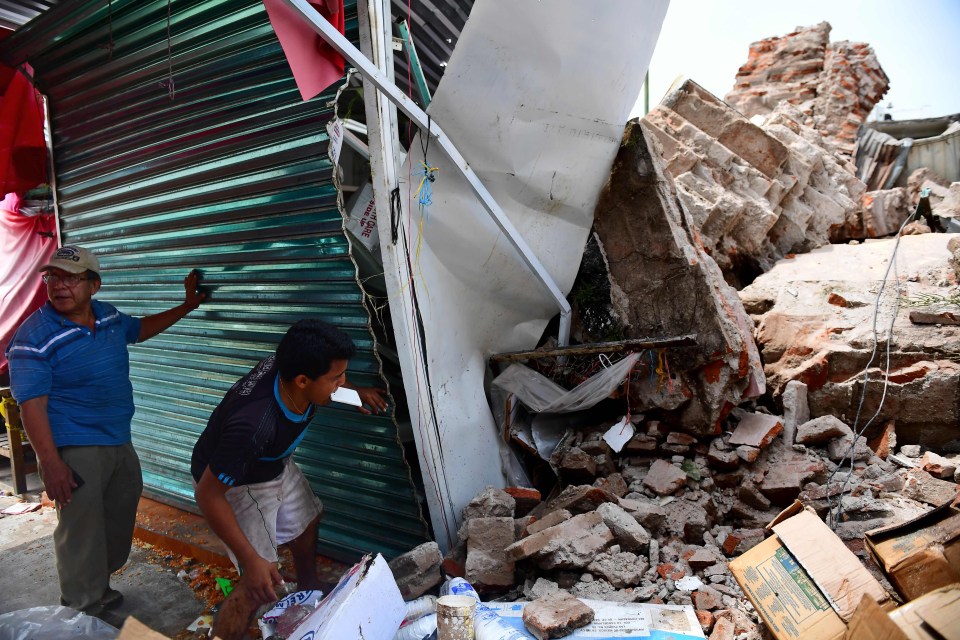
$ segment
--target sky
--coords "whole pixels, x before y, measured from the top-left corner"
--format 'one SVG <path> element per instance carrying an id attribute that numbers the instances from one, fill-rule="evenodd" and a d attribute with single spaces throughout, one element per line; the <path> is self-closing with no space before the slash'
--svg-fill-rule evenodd
<path id="1" fill-rule="evenodd" d="M 913 119 L 960 113 L 960 0 L 746 0 L 671 0 L 650 66 L 650 108 L 657 104 L 678 76 L 691 79 L 721 98 L 733 88 L 737 69 L 747 61 L 750 43 L 770 37 L 786 35 L 799 26 L 811 26 L 825 20 L 832 25 L 831 42 L 846 40 L 870 43 L 890 82 L 890 87 L 882 102 L 895 119 Z M 642 95 L 631 115 L 643 114 Z"/>

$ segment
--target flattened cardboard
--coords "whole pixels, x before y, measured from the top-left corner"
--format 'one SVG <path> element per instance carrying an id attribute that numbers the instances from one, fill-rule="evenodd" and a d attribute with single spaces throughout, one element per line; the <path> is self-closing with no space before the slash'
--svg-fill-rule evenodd
<path id="1" fill-rule="evenodd" d="M 773 536 L 762 542 L 729 563 L 730 570 L 744 592 L 777 640 L 838 640 L 844 637 L 846 626 L 814 583 L 807 572 L 799 565 L 777 537 Z"/>
<path id="2" fill-rule="evenodd" d="M 869 595 L 865 595 L 862 600 L 849 624 L 845 640 L 912 640 Z"/>
<path id="3" fill-rule="evenodd" d="M 907 601 L 912 600 L 935 589 L 960 581 L 960 512 L 948 504 L 937 508 L 913 520 L 900 524 L 867 532 L 865 539 L 867 548 L 899 594 Z"/>
<path id="4" fill-rule="evenodd" d="M 169 640 L 168 637 L 157 632 L 147 626 L 132 616 L 129 616 L 125 621 L 116 640 Z"/>
<path id="5" fill-rule="evenodd" d="M 393 637 L 402 622 L 406 609 L 393 575 L 383 557 L 379 554 L 374 557 L 366 556 L 342 577 L 338 584 L 290 636 L 290 640 L 387 640 Z"/>
<path id="6" fill-rule="evenodd" d="M 904 620 L 914 613 L 929 628 L 935 631 L 944 640 L 960 640 L 960 584 L 954 584 L 931 592 L 897 610 L 903 610 Z"/>
<path id="7" fill-rule="evenodd" d="M 845 640 L 960 640 L 960 584 L 955 584 L 931 592 L 891 612 L 886 612 L 867 595 L 864 599 L 850 623 Z"/>
<path id="8" fill-rule="evenodd" d="M 777 516 L 768 528 L 775 534 L 731 562 L 728 567 L 776 640 L 841 640 L 847 631 L 846 622 L 852 618 L 864 595 L 875 595 L 881 607 L 891 608 L 889 596 L 838 537 L 809 509 L 796 502 Z"/>
<path id="9" fill-rule="evenodd" d="M 881 605 L 889 601 L 889 597 L 880 584 L 867 570 L 860 561 L 813 511 L 805 509 L 799 513 L 775 525 L 773 530 L 783 544 L 809 574 L 821 593 L 826 597 L 840 617 L 846 622 L 850 620 L 865 594 L 869 595 Z"/>

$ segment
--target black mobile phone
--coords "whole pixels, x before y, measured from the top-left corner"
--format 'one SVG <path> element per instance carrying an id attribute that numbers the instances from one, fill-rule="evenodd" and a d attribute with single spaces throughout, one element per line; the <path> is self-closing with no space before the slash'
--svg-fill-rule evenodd
<path id="1" fill-rule="evenodd" d="M 74 490 L 78 489 L 84 485 L 84 480 L 76 471 L 71 468 L 72 473 L 75 484 Z"/>

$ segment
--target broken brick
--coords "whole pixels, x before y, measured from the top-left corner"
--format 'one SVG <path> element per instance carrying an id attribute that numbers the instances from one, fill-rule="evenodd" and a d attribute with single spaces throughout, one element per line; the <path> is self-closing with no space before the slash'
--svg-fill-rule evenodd
<path id="1" fill-rule="evenodd" d="M 686 484 L 687 474 L 680 469 L 667 461 L 659 459 L 652 464 L 650 469 L 643 480 L 643 484 L 659 495 L 666 496 L 674 493 Z"/>
<path id="2" fill-rule="evenodd" d="M 507 517 L 494 517 L 492 518 L 474 518 L 468 522 L 468 545 L 466 565 L 466 579 L 478 590 L 491 587 L 508 587 L 514 584 L 514 563 L 507 555 L 504 550 L 515 542 L 514 519 Z"/>
<path id="3" fill-rule="evenodd" d="M 747 445 L 755 447 L 764 448 L 778 435 L 784 430 L 781 418 L 761 413 L 745 413 L 728 441 L 733 445 Z"/>
<path id="4" fill-rule="evenodd" d="M 527 535 L 531 535 L 570 519 L 573 515 L 565 509 L 558 509 L 547 514 L 539 520 L 535 521 L 527 526 Z"/>
<path id="5" fill-rule="evenodd" d="M 603 489 L 589 485 L 570 485 L 547 505 L 547 510 L 566 509 L 573 513 L 583 513 L 595 510 L 599 505 L 605 502 L 618 502 L 618 497 Z"/>
<path id="6" fill-rule="evenodd" d="M 520 517 L 526 515 L 541 502 L 542 497 L 539 491 L 533 488 L 519 487 L 507 487 L 503 491 L 515 499 L 515 516 Z"/>
<path id="7" fill-rule="evenodd" d="M 592 622 L 594 617 L 594 611 L 579 599 L 563 591 L 557 591 L 527 604 L 524 608 L 522 616 L 523 623 L 527 630 L 539 640 L 562 637 L 568 635 L 574 630 L 585 626 Z"/>
<path id="8" fill-rule="evenodd" d="M 622 475 L 618 471 L 602 478 L 598 478 L 593 484 L 593 486 L 600 488 L 620 498 L 622 498 L 629 490 L 628 486 Z"/>
<path id="9" fill-rule="evenodd" d="M 597 464 L 594 456 L 587 453 L 578 448 L 574 447 L 569 450 L 562 458 L 559 464 L 559 470 L 561 478 L 568 484 L 575 484 L 592 483 L 597 475 Z"/>

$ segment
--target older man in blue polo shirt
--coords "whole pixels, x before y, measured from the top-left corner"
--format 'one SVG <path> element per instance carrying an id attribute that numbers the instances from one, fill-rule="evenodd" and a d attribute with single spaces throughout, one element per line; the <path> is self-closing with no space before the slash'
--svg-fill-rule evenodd
<path id="1" fill-rule="evenodd" d="M 159 334 L 199 306 L 206 295 L 197 291 L 198 275 L 194 270 L 185 279 L 185 302 L 166 311 L 140 319 L 125 315 L 109 304 L 92 299 L 101 286 L 99 261 L 93 253 L 78 246 L 65 246 L 57 250 L 49 263 L 41 267 L 49 301 L 20 326 L 7 349 L 13 394 L 20 405 L 22 421 L 39 461 L 42 480 L 49 497 L 57 503 L 58 523 L 54 536 L 62 604 L 95 616 L 122 603 L 122 595 L 109 587 L 110 575 L 125 564 L 130 551 L 142 479 L 139 461 L 131 442 L 131 421 L 134 411 L 127 346 Z"/>

